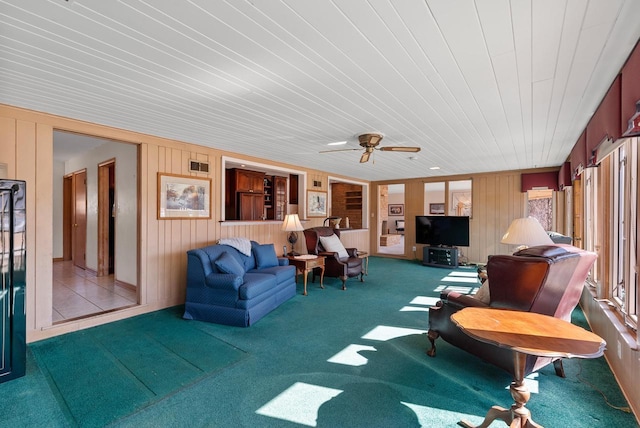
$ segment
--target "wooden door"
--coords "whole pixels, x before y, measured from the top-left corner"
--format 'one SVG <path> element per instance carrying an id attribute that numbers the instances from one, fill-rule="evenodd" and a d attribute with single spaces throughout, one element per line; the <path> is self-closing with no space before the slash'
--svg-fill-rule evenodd
<path id="1" fill-rule="evenodd" d="M 264 199 L 262 194 L 244 192 L 239 194 L 239 220 L 261 220 L 263 216 L 264 203 Z"/>
<path id="2" fill-rule="evenodd" d="M 73 216 L 72 239 L 72 246 L 73 262 L 75 266 L 86 269 L 86 206 L 87 202 L 86 181 L 86 170 L 73 174 Z"/>

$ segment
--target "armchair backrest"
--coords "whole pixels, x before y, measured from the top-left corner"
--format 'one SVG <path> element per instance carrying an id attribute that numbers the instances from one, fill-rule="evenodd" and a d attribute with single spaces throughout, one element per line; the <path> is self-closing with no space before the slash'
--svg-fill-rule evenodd
<path id="1" fill-rule="evenodd" d="M 340 233 L 339 229 L 334 229 L 330 227 L 314 227 L 312 228 L 306 229 L 302 232 L 304 232 L 308 254 L 316 255 L 320 252 L 323 252 L 324 250 L 320 241 L 319 236 L 330 236 L 335 234 L 339 239 Z"/>
<path id="2" fill-rule="evenodd" d="M 536 312 L 569 320 L 573 310 L 578 304 L 587 275 L 597 256 L 593 253 L 569 245 L 558 244 L 554 245 L 531 247 L 511 255 L 495 255 L 490 258 L 487 265 L 487 270 L 491 300 L 490 307 Z"/>

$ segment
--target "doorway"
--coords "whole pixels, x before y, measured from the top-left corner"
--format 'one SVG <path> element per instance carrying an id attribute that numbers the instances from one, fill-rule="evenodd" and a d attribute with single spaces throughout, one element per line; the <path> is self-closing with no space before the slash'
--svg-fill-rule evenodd
<path id="1" fill-rule="evenodd" d="M 54 135 L 54 166 L 53 171 L 54 209 L 52 314 L 52 322 L 56 324 L 137 305 L 139 301 L 138 272 L 138 172 L 139 146 L 135 144 L 55 130 Z"/>
<path id="2" fill-rule="evenodd" d="M 401 256 L 405 254 L 405 196 L 405 184 L 390 184 L 379 186 L 379 205 L 380 209 L 379 216 L 379 235 L 377 245 L 379 254 Z"/>

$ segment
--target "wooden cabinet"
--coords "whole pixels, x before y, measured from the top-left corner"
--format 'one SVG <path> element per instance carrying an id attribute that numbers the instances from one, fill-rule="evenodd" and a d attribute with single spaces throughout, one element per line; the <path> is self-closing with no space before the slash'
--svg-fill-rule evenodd
<path id="1" fill-rule="evenodd" d="M 279 176 L 267 176 L 264 180 L 265 186 L 264 191 L 264 195 L 266 214 L 266 218 L 270 220 L 284 220 L 287 210 L 287 178 Z"/>
<path id="2" fill-rule="evenodd" d="M 275 176 L 273 182 L 273 217 L 268 217 L 276 220 L 284 220 L 287 210 L 287 179 L 284 177 Z"/>
<path id="3" fill-rule="evenodd" d="M 265 174 L 261 172 L 234 168 L 226 170 L 225 209 L 225 218 L 228 220 L 260 220 L 264 218 L 264 184 Z"/>
<path id="4" fill-rule="evenodd" d="M 259 220 L 263 219 L 264 213 L 264 202 L 263 195 L 259 193 L 242 192 L 238 192 L 238 220 Z"/>
<path id="5" fill-rule="evenodd" d="M 235 191 L 240 192 L 257 192 L 262 193 L 264 188 L 264 182 L 265 174 L 260 172 L 245 170 L 238 169 L 234 169 L 235 181 Z"/>

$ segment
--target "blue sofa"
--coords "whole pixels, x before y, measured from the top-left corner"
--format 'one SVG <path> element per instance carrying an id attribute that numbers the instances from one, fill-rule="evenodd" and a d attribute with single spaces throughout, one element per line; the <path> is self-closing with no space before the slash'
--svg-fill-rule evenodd
<path id="1" fill-rule="evenodd" d="M 289 264 L 288 258 L 277 258 L 273 244 L 261 245 L 252 240 L 250 255 L 246 255 L 233 246 L 218 244 L 187 251 L 187 287 L 184 318 L 236 326 L 250 326 L 296 294 L 295 267 Z"/>

